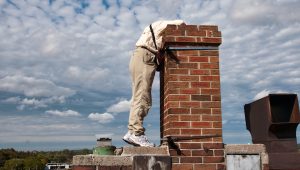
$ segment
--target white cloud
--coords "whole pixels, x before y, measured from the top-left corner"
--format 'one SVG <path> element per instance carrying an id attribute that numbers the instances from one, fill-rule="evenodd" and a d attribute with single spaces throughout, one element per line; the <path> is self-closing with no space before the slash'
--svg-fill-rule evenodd
<path id="1" fill-rule="evenodd" d="M 75 94 L 75 91 L 69 88 L 58 86 L 49 80 L 45 79 L 37 79 L 33 77 L 28 77 L 19 75 L 16 75 L 12 76 L 7 76 L 1 79 L 0 80 L 0 91 L 5 91 L 15 93 L 20 93 L 30 97 L 43 97 L 62 96 L 71 96 Z"/>
<path id="2" fill-rule="evenodd" d="M 256 24 L 260 25 L 271 24 L 288 23 L 295 22 L 299 21 L 299 18 L 295 17 L 300 15 L 299 11 L 296 7 L 300 4 L 299 1 L 286 1 L 284 2 L 268 0 L 263 1 L 257 0 L 247 0 L 243 1 L 235 1 L 231 10 L 231 16 L 234 21 L 236 21 L 241 24 Z M 288 14 L 288 17 L 284 17 L 282 16 L 287 16 Z"/>
<path id="3" fill-rule="evenodd" d="M 15 104 L 19 105 L 17 106 L 18 110 L 23 110 L 28 107 L 29 108 L 43 108 L 48 107 L 49 104 L 58 103 L 65 103 L 65 97 L 62 96 L 58 97 L 54 96 L 54 97 L 38 99 L 34 98 L 22 98 L 18 96 L 19 97 L 11 97 L 3 100 L 0 102 L 6 103 Z"/>
<path id="4" fill-rule="evenodd" d="M 130 98 L 130 80 L 128 65 L 135 43 L 145 26 L 158 19 L 171 19 L 180 18 L 185 20 L 187 24 L 211 24 L 218 25 L 222 34 L 223 42 L 220 48 L 222 91 L 222 108 L 225 128 L 224 134 L 228 134 L 226 128 L 230 126 L 230 119 L 242 116 L 242 106 L 259 93 L 264 91 L 287 91 L 299 94 L 300 72 L 299 48 L 300 42 L 299 28 L 300 24 L 300 1 L 296 0 L 245 0 L 241 1 L 233 0 L 212 1 L 184 0 L 175 2 L 170 0 L 161 1 L 157 0 L 151 1 L 146 0 L 136 1 L 129 0 L 118 3 L 109 2 L 110 8 L 105 7 L 102 0 L 84 1 L 54 1 L 50 6 L 48 1 L 13 1 L 18 7 L 13 6 L 6 1 L 0 0 L 1 11 L 0 19 L 0 91 L 15 93 L 20 97 L 2 97 L 1 108 L 8 109 L 10 113 L 20 113 L 9 109 L 8 103 L 18 104 L 18 108 L 22 109 L 22 115 L 31 114 L 26 108 L 36 108 L 45 109 L 44 106 L 51 107 L 51 103 L 65 103 L 70 107 L 79 103 L 73 102 L 82 98 L 79 112 L 84 112 L 88 109 L 94 110 L 99 109 L 105 110 L 109 113 L 101 114 L 103 118 L 97 118 L 102 122 L 113 121 L 114 117 L 110 113 L 125 112 L 129 110 L 129 101 L 124 99 L 113 105 L 109 105 L 114 98 Z M 90 128 L 83 128 L 82 134 L 98 133 L 100 124 L 96 122 L 90 122 L 83 116 L 60 118 L 65 121 L 69 119 L 84 127 L 89 124 Z M 153 96 L 158 96 L 159 82 L 156 76 L 153 88 Z M 20 119 L 20 124 L 16 130 L 27 126 L 26 131 L 37 132 Z M 110 133 L 118 134 L 120 130 L 108 129 L 102 126 L 103 134 Z M 55 134 L 60 137 L 70 133 L 63 127 L 60 135 Z M 6 131 L 13 130 L 15 125 L 6 124 Z M 118 121 L 114 121 L 117 127 L 126 125 Z M 35 125 L 36 116 L 27 122 Z M 0 118 L 9 123 L 11 120 L 4 116 Z M 239 135 L 243 130 L 239 129 L 232 133 Z M 46 109 L 53 111 L 62 109 L 56 107 Z M 98 114 L 94 113 L 89 115 L 95 120 Z M 147 118 L 152 121 L 154 114 L 149 114 Z M 53 119 L 44 119 L 43 122 L 50 123 Z M 90 106 L 89 104 L 97 102 L 102 104 Z M 1 122 L 1 134 L 3 134 L 3 122 Z M 23 133 L 10 133 L 17 136 Z M 43 132 L 47 132 L 46 128 L 41 128 Z M 86 7 L 82 3 L 89 3 Z M 118 116 L 127 116 L 123 114 Z"/>
<path id="5" fill-rule="evenodd" d="M 98 121 L 100 123 L 108 123 L 112 121 L 113 119 L 114 121 L 114 116 L 112 114 L 108 113 L 102 113 L 104 114 L 96 113 L 90 113 L 88 117 L 90 119 L 94 121 Z"/>
<path id="6" fill-rule="evenodd" d="M 130 108 L 131 101 L 129 101 L 125 99 L 122 100 L 117 103 L 110 106 L 107 110 L 107 112 L 119 113 L 123 112 L 127 112 L 131 109 Z"/>
<path id="7" fill-rule="evenodd" d="M 95 134 L 96 139 L 105 138 L 113 138 L 111 137 L 115 134 L 111 133 L 106 133 L 102 134 Z"/>
<path id="8" fill-rule="evenodd" d="M 70 110 L 63 111 L 53 110 L 49 110 L 45 112 L 47 114 L 57 116 L 63 117 L 74 116 L 80 116 L 80 113 L 76 111 Z"/>

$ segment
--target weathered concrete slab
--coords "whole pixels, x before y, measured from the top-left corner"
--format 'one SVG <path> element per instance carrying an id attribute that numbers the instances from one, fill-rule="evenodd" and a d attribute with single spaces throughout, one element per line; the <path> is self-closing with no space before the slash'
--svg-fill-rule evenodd
<path id="1" fill-rule="evenodd" d="M 124 156 L 141 155 L 165 155 L 170 156 L 168 147 L 164 146 L 165 147 L 124 147 L 123 150 L 122 154 L 120 155 Z"/>
<path id="2" fill-rule="evenodd" d="M 259 155 L 261 162 L 261 169 L 262 169 L 269 164 L 269 159 L 268 155 L 266 151 L 266 148 L 264 144 L 229 144 L 225 145 L 225 154 L 227 158 L 227 155 L 241 155 L 241 158 L 245 158 L 248 155 Z"/>
<path id="3" fill-rule="evenodd" d="M 88 165 L 93 165 L 110 166 L 123 166 L 132 165 L 132 159 L 134 159 L 130 156 L 109 156 L 91 155 L 75 155 L 77 156 L 73 156 L 73 165 L 79 165 L 83 166 Z"/>
<path id="4" fill-rule="evenodd" d="M 79 155 L 73 156 L 73 170 L 118 170 L 141 169 L 150 169 L 147 167 L 152 167 L 152 169 L 171 170 L 171 157 L 169 156 L 169 152 L 167 147 L 124 147 L 122 155 L 114 155 L 116 156 L 109 155 L 105 156 L 101 155 L 92 155 L 94 154 L 86 155 Z"/>
<path id="5" fill-rule="evenodd" d="M 225 153 L 230 154 L 257 154 L 261 153 L 266 152 L 266 148 L 265 145 L 261 144 L 229 144 L 225 145 Z"/>

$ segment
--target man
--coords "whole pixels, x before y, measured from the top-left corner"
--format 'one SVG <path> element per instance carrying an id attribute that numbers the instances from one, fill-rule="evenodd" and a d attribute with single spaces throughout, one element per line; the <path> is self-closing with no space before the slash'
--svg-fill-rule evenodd
<path id="1" fill-rule="evenodd" d="M 136 48 L 131 58 L 129 67 L 131 75 L 132 81 L 132 96 L 128 127 L 128 132 L 123 138 L 124 141 L 135 146 L 139 146 L 154 147 L 153 143 L 149 142 L 145 134 L 145 129 L 143 126 L 143 122 L 144 118 L 147 114 L 152 104 L 151 89 L 157 66 L 161 57 L 162 41 L 162 34 L 164 30 L 169 24 L 176 25 L 184 24 L 183 20 L 173 20 L 171 21 L 157 21 L 153 23 L 149 26 L 145 28 L 141 36 L 136 44 Z"/>

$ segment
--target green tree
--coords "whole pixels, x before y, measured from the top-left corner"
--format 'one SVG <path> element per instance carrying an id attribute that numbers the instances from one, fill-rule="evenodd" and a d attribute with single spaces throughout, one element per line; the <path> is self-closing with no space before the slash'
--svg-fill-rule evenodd
<path id="1" fill-rule="evenodd" d="M 9 159 L 11 160 L 7 160 L 4 165 L 3 170 L 23 170 L 24 168 L 24 160 L 22 159 Z"/>
<path id="2" fill-rule="evenodd" d="M 36 157 L 26 157 L 28 158 L 24 159 L 24 166 L 25 170 L 40 170 L 44 169 L 45 165 L 41 160 Z"/>

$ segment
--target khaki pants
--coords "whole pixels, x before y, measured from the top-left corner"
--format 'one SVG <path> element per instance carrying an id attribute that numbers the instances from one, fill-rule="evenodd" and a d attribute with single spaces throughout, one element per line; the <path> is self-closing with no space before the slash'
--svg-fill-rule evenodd
<path id="1" fill-rule="evenodd" d="M 156 57 L 152 53 L 145 49 L 138 46 L 134 51 L 133 55 L 132 55 L 129 67 L 131 75 L 132 83 L 132 98 L 129 119 L 128 130 L 137 135 L 143 135 L 145 131 L 143 124 L 144 117 L 148 114 L 149 109 L 151 108 L 152 102 L 151 90 L 153 81 L 155 75 L 156 67 L 157 67 L 154 61 Z"/>

